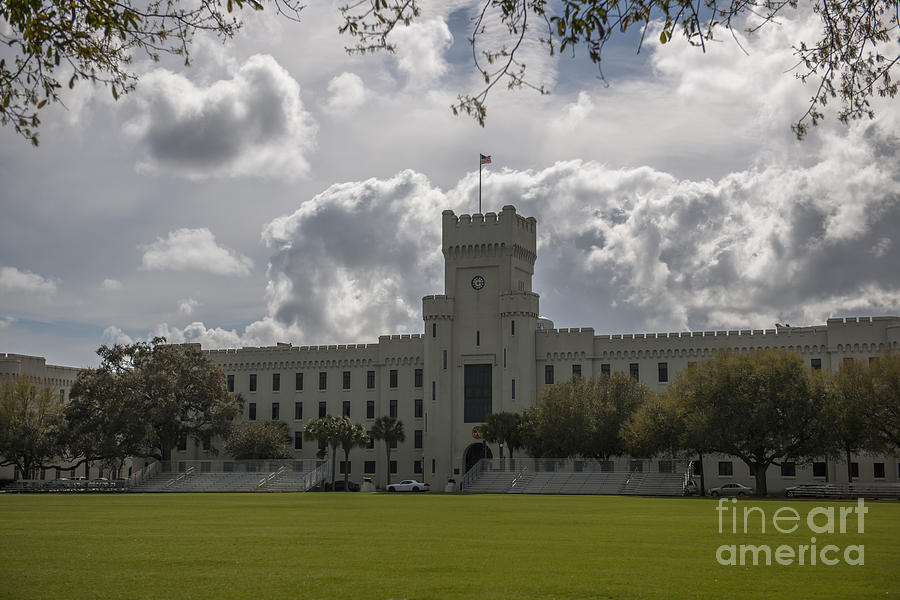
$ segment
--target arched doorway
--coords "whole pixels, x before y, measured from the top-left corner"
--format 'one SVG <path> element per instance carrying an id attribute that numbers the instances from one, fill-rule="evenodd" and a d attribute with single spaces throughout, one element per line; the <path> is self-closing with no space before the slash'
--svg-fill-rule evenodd
<path id="1" fill-rule="evenodd" d="M 478 442 L 470 445 L 465 452 L 465 472 L 468 472 L 477 462 L 483 458 L 493 459 L 492 450 L 485 444 Z"/>

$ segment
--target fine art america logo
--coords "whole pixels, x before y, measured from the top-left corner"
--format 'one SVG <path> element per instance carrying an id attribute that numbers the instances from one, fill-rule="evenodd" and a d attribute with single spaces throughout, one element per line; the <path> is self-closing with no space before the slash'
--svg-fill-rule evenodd
<path id="1" fill-rule="evenodd" d="M 720 499 L 715 508 L 718 518 L 718 532 L 722 535 L 737 536 L 755 534 L 749 530 L 758 526 L 760 534 L 775 533 L 795 537 L 799 533 L 804 538 L 809 534 L 809 541 L 797 544 L 736 543 L 720 545 L 716 551 L 716 559 L 719 564 L 728 566 L 749 565 L 788 565 L 811 566 L 821 565 L 832 566 L 842 563 L 849 565 L 864 565 L 865 546 L 861 544 L 840 545 L 820 542 L 816 536 L 852 533 L 864 534 L 864 518 L 869 509 L 864 505 L 864 499 L 860 498 L 855 506 L 813 506 L 803 517 L 796 509 L 786 506 L 770 509 L 771 518 L 761 506 L 741 506 L 740 512 L 736 499 Z"/>

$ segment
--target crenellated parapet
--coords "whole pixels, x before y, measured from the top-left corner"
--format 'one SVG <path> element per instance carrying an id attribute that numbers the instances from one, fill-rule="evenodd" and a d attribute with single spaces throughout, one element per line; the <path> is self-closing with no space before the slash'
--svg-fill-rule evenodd
<path id="1" fill-rule="evenodd" d="M 452 297 L 444 295 L 430 295 L 423 297 L 423 319 L 426 321 L 441 320 L 446 319 L 453 320 L 455 308 L 455 303 Z"/>
<path id="2" fill-rule="evenodd" d="M 518 316 L 536 318 L 538 317 L 539 301 L 539 295 L 532 292 L 523 292 L 514 291 L 499 294 L 499 307 L 500 317 L 514 317 Z"/>
<path id="3" fill-rule="evenodd" d="M 489 212 L 484 214 L 462 214 L 457 217 L 452 210 L 444 210 L 443 215 L 443 251 L 446 259 L 494 257 L 508 254 L 533 265 L 536 258 L 536 220 L 532 217 L 526 218 L 517 214 L 514 206 L 505 205 L 500 213 Z"/>

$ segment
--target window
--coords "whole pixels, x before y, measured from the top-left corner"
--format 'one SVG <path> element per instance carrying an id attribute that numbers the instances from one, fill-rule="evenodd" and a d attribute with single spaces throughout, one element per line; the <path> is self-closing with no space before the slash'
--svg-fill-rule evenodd
<path id="1" fill-rule="evenodd" d="M 423 369 L 415 369 L 414 374 L 414 388 L 423 388 Z"/>
<path id="2" fill-rule="evenodd" d="M 554 383 L 554 369 L 553 365 L 545 365 L 545 384 L 550 385 Z"/>
<path id="3" fill-rule="evenodd" d="M 344 390 L 349 390 L 351 386 L 351 375 L 350 371 L 343 371 L 342 385 Z"/>
<path id="4" fill-rule="evenodd" d="M 375 403 L 372 399 L 366 402 L 366 419 L 375 419 Z"/>
<path id="5" fill-rule="evenodd" d="M 658 365 L 658 381 L 662 383 L 663 382 L 668 382 L 668 367 L 666 362 L 659 362 Z"/>
<path id="6" fill-rule="evenodd" d="M 851 462 L 853 463 L 850 463 L 850 476 L 853 477 L 859 477 L 859 463 L 855 462 Z"/>
<path id="7" fill-rule="evenodd" d="M 674 473 L 673 460 L 660 460 L 658 463 L 658 469 L 659 473 Z"/>
<path id="8" fill-rule="evenodd" d="M 423 471 L 422 460 L 414 460 L 413 470 L 415 474 L 421 474 Z"/>
<path id="9" fill-rule="evenodd" d="M 389 370 L 389 388 L 398 388 L 398 370 Z"/>
<path id="10" fill-rule="evenodd" d="M 343 401 L 342 404 L 342 416 L 346 417 L 350 417 L 351 405 L 350 401 Z"/>
<path id="11" fill-rule="evenodd" d="M 480 346 L 480 330 L 479 330 L 477 331 L 476 332 L 476 346 Z"/>
<path id="12" fill-rule="evenodd" d="M 391 474 L 396 474 L 397 472 L 397 461 L 395 460 L 391 460 L 389 466 L 389 470 Z"/>
<path id="13" fill-rule="evenodd" d="M 792 462 L 784 462 L 781 466 L 781 477 L 796 477 L 796 463 Z"/>
<path id="14" fill-rule="evenodd" d="M 423 418 L 423 399 L 414 399 L 414 418 Z"/>
<path id="15" fill-rule="evenodd" d="M 396 439 L 394 439 L 389 444 L 391 449 L 395 449 L 398 447 L 398 443 Z"/>
<path id="16" fill-rule="evenodd" d="M 464 422 L 469 423 L 473 422 L 480 423 L 485 421 L 492 411 L 492 364 L 487 364 L 464 365 L 464 384 L 463 388 L 464 398 Z"/>
<path id="17" fill-rule="evenodd" d="M 447 368 L 447 351 L 445 350 L 444 349 L 442 354 L 443 358 L 443 369 L 446 370 Z"/>
<path id="18" fill-rule="evenodd" d="M 515 320 L 511 320 L 511 336 L 515 336 Z"/>
<path id="19" fill-rule="evenodd" d="M 280 417 L 280 407 L 279 402 L 273 402 L 271 406 L 271 416 L 272 420 L 278 420 Z"/>
<path id="20" fill-rule="evenodd" d="M 827 462 L 813 462 L 813 477 L 827 477 Z"/>
<path id="21" fill-rule="evenodd" d="M 280 373 L 274 373 L 272 376 L 272 391 L 280 391 Z"/>
<path id="22" fill-rule="evenodd" d="M 319 403 L 318 410 L 318 414 L 319 418 L 322 418 L 326 416 L 327 412 L 327 406 L 325 401 L 320 401 Z"/>
<path id="23" fill-rule="evenodd" d="M 232 374 L 227 375 L 227 391 L 230 392 L 234 392 L 234 377 L 236 377 Z"/>
<path id="24" fill-rule="evenodd" d="M 432 326 L 432 337 L 435 338 L 436 336 L 436 323 L 433 323 Z"/>
<path id="25" fill-rule="evenodd" d="M 186 436 L 182 436 L 178 441 L 177 448 L 179 452 L 186 452 L 187 446 L 187 440 Z"/>
<path id="26" fill-rule="evenodd" d="M 295 391 L 303 391 L 303 373 L 298 371 L 295 375 Z"/>
<path id="27" fill-rule="evenodd" d="M 249 391 L 254 393 L 257 389 L 257 375 L 255 374 L 250 374 L 249 383 Z"/>
<path id="28" fill-rule="evenodd" d="M 368 432 L 369 438 L 366 448 L 369 449 L 374 449 L 375 445 L 375 441 L 371 431 Z"/>
<path id="29" fill-rule="evenodd" d="M 431 388 L 431 393 L 432 401 L 436 401 L 436 383 L 433 379 Z"/>
<path id="30" fill-rule="evenodd" d="M 389 416 L 397 419 L 398 407 L 398 400 L 393 399 L 389 401 Z"/>
<path id="31" fill-rule="evenodd" d="M 639 363 L 629 363 L 629 372 L 631 377 L 637 381 L 639 381 Z"/>
<path id="32" fill-rule="evenodd" d="M 511 383 L 511 399 L 515 399 L 516 397 L 516 380 L 512 378 Z"/>
<path id="33" fill-rule="evenodd" d="M 611 374 L 611 367 L 609 363 L 603 363 L 600 370 L 602 375 L 610 376 Z"/>
<path id="34" fill-rule="evenodd" d="M 319 390 L 326 390 L 327 388 L 327 372 L 319 372 Z"/>
<path id="35" fill-rule="evenodd" d="M 369 474 L 374 474 L 376 471 L 376 461 L 364 461 L 364 473 Z"/>
<path id="36" fill-rule="evenodd" d="M 339 470 L 340 474 L 351 474 L 352 463 L 351 461 L 340 461 Z"/>
<path id="37" fill-rule="evenodd" d="M 507 350 L 505 347 L 503 350 L 503 368 L 506 368 L 507 366 Z"/>
<path id="38" fill-rule="evenodd" d="M 434 476 L 435 473 L 436 467 L 436 459 L 432 459 L 431 472 Z"/>
<path id="39" fill-rule="evenodd" d="M 303 432 L 301 431 L 294 431 L 294 450 L 302 450 Z"/>
<path id="40" fill-rule="evenodd" d="M 718 466 L 718 472 L 719 476 L 729 477 L 733 476 L 733 465 L 732 461 L 719 461 Z"/>
<path id="41" fill-rule="evenodd" d="M 572 376 L 574 377 L 578 377 L 580 378 L 582 374 L 582 368 L 580 364 L 573 364 L 572 367 Z"/>
<path id="42" fill-rule="evenodd" d="M 643 472 L 643 460 L 632 460 L 630 463 L 630 472 Z"/>
<path id="43" fill-rule="evenodd" d="M 252 420 L 250 421 L 256 420 L 256 403 L 252 402 L 248 404 L 248 420 Z"/>
<path id="44" fill-rule="evenodd" d="M 302 402 L 295 402 L 295 412 L 294 419 L 297 420 L 302 420 L 303 416 L 303 407 Z"/>
<path id="45" fill-rule="evenodd" d="M 873 465 L 873 474 L 874 478 L 885 478 L 885 463 L 881 462 L 874 462 Z"/>
<path id="46" fill-rule="evenodd" d="M 821 370 L 822 366 L 822 362 L 820 358 L 813 358 L 810 362 L 811 369 L 816 370 Z"/>
<path id="47" fill-rule="evenodd" d="M 367 373 L 367 389 L 375 389 L 375 371 L 370 369 Z"/>
<path id="48" fill-rule="evenodd" d="M 414 449 L 421 449 L 423 446 L 423 430 L 414 430 Z M 882 465 L 882 473 L 883 471 L 883 462 Z M 883 473 L 882 476 L 883 478 Z"/>

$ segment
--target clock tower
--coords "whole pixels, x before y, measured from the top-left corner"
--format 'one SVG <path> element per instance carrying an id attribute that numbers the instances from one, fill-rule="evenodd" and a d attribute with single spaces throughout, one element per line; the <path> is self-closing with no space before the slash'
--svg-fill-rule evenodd
<path id="1" fill-rule="evenodd" d="M 423 298 L 426 424 L 425 474 L 460 476 L 482 456 L 484 446 L 473 435 L 473 427 L 483 423 L 492 412 L 520 412 L 535 402 L 535 335 L 538 313 L 538 296 L 531 291 L 536 254 L 536 219 L 519 216 L 514 207 L 506 205 L 501 212 L 458 216 L 448 209 L 442 213 L 442 250 L 445 262 L 445 294 Z"/>

